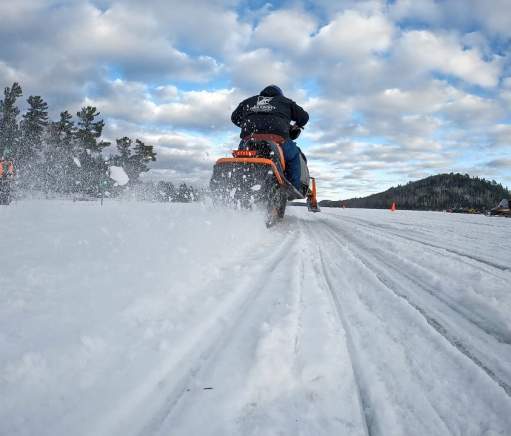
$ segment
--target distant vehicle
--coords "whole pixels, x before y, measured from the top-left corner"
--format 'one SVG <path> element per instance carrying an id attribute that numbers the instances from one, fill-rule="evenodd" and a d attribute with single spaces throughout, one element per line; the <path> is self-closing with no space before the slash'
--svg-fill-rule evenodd
<path id="1" fill-rule="evenodd" d="M 13 161 L 9 160 L 2 159 L 0 162 L 0 205 L 9 205 L 12 200 L 12 187 L 14 179 L 15 174 Z"/>
<path id="2" fill-rule="evenodd" d="M 472 214 L 478 214 L 482 213 L 482 211 L 476 208 L 470 207 L 472 208 L 466 207 L 461 208 L 447 209 L 446 212 L 453 213 Z"/>
<path id="3" fill-rule="evenodd" d="M 511 199 L 505 199 L 507 198 L 503 199 L 502 199 L 498 205 L 490 210 L 488 215 L 491 216 L 500 216 L 511 217 L 511 211 L 510 207 L 511 203 Z"/>

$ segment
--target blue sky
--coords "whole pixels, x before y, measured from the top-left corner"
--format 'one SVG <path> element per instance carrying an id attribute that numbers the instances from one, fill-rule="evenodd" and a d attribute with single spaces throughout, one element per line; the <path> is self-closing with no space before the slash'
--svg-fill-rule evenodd
<path id="1" fill-rule="evenodd" d="M 75 112 L 84 104 L 96 105 L 106 120 L 105 138 L 111 140 L 125 135 L 142 139 L 156 146 L 159 158 L 147 177 L 207 185 L 214 160 L 236 146 L 237 130 L 230 122 L 230 115 L 238 102 L 274 82 L 310 113 L 311 119 L 300 140 L 323 198 L 346 198 L 378 192 L 392 186 L 442 172 L 460 172 L 495 180 L 511 187 L 511 4 L 509 0 L 368 0 L 265 1 L 211 0 L 147 0 L 142 3 L 135 0 L 22 0 L 0 3 L 0 84 L 7 86 L 18 80 L 23 86 L 25 99 L 30 95 L 41 95 L 49 102 L 53 117 L 65 109 Z"/>

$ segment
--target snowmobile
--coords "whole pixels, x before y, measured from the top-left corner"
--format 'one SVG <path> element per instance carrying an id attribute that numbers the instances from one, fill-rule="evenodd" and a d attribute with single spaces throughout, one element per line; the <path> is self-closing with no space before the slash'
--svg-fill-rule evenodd
<path id="1" fill-rule="evenodd" d="M 232 152 L 232 157 L 220 158 L 214 166 L 212 177 L 210 181 L 210 188 L 214 203 L 243 208 L 261 207 L 266 209 L 266 224 L 269 228 L 284 217 L 287 201 L 299 199 L 306 199 L 309 211 L 319 211 L 317 204 L 315 179 L 310 177 L 305 156 L 300 152 L 301 175 L 300 180 L 300 190 L 293 186 L 285 176 L 285 161 L 282 146 L 285 139 L 279 135 L 271 134 L 255 133 L 242 140 L 238 149 Z M 290 139 L 297 139 L 301 130 L 292 126 L 289 131 L 293 133 Z"/>
<path id="2" fill-rule="evenodd" d="M 12 200 L 12 186 L 14 179 L 14 166 L 12 161 L 4 160 L 0 160 L 0 205 L 9 205 Z"/>

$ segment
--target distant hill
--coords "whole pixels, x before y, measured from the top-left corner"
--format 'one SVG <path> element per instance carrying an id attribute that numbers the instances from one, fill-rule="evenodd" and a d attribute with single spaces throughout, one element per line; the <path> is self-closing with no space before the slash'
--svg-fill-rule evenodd
<path id="1" fill-rule="evenodd" d="M 399 185 L 380 193 L 361 198 L 355 198 L 337 201 L 323 200 L 319 202 L 320 206 L 327 207 L 341 207 L 344 203 L 345 207 L 361 208 L 389 208 L 394 201 L 399 209 L 420 210 L 437 210 L 473 208 L 479 210 L 486 210 L 492 208 L 503 198 L 509 198 L 511 192 L 493 180 L 489 181 L 476 177 L 471 177 L 467 174 L 451 173 L 432 176 L 414 182 L 410 182 L 403 186 Z"/>

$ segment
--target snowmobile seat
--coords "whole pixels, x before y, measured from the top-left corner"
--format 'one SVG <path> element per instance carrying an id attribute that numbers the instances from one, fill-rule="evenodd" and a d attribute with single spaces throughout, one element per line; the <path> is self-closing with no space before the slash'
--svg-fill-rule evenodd
<path id="1" fill-rule="evenodd" d="M 282 146 L 286 139 L 279 135 L 273 134 L 261 134 L 255 133 L 251 135 L 244 138 L 240 144 L 240 149 L 246 149 L 252 147 L 258 143 L 266 143 L 279 158 L 281 164 L 282 170 L 285 170 L 285 159 Z M 276 146 L 272 146 L 273 143 Z"/>

